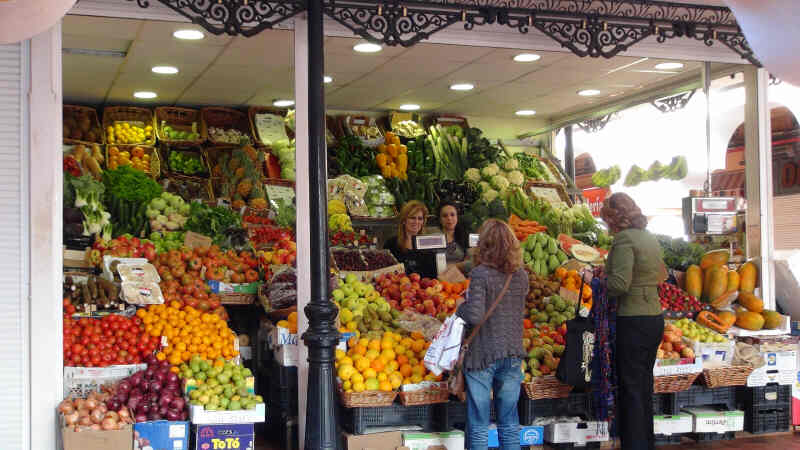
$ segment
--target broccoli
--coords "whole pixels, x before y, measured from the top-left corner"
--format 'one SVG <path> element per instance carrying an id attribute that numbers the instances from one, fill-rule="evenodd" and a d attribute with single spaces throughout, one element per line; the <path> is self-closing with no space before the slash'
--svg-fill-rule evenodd
<path id="1" fill-rule="evenodd" d="M 503 220 L 508 220 L 509 215 L 503 203 L 499 198 L 496 198 L 489 203 L 489 217 L 498 219 Z"/>

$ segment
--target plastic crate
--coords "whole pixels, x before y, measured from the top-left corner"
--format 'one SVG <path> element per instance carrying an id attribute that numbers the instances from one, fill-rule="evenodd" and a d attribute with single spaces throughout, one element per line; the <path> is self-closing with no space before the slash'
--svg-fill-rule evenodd
<path id="1" fill-rule="evenodd" d="M 455 429 L 460 429 L 465 430 L 466 420 L 467 416 L 466 409 L 466 402 L 461 402 L 457 400 L 450 400 L 450 401 L 433 405 L 433 429 L 437 431 L 449 431 Z M 496 413 L 493 402 L 490 405 L 490 422 L 496 422 Z"/>
<path id="2" fill-rule="evenodd" d="M 660 435 L 656 434 L 655 437 L 655 446 L 672 445 L 676 445 L 680 444 L 683 436 L 682 434 L 664 435 Z"/>
<path id="3" fill-rule="evenodd" d="M 571 443 L 551 444 L 547 444 L 547 448 L 556 450 L 579 449 L 600 449 L 602 443 L 598 442 L 591 442 L 581 445 Z"/>
<path id="4" fill-rule="evenodd" d="M 409 426 L 413 425 L 421 427 L 424 431 L 433 431 L 433 405 L 405 406 L 397 403 L 389 406 L 381 407 L 353 408 L 342 408 L 343 427 L 349 432 L 358 435 L 365 434 L 369 428 L 399 426 Z"/>
<path id="5" fill-rule="evenodd" d="M 664 394 L 666 414 L 678 414 L 684 407 L 699 406 L 724 405 L 729 411 L 736 409 L 736 387 L 709 388 L 699 385 L 693 385 L 688 390 L 675 393 Z"/>
<path id="6" fill-rule="evenodd" d="M 690 433 L 689 437 L 697 442 L 710 442 L 728 440 L 732 440 L 736 438 L 735 432 L 727 432 L 725 433 Z"/>
<path id="7" fill-rule="evenodd" d="M 788 403 L 787 405 L 780 407 L 771 406 L 745 410 L 745 419 L 744 430 L 754 434 L 758 434 L 780 432 L 788 431 L 791 424 L 791 416 L 792 412 L 791 407 Z"/>
<path id="8" fill-rule="evenodd" d="M 760 387 L 739 387 L 737 391 L 737 400 L 740 406 L 746 411 L 752 409 L 756 409 L 766 407 L 783 407 L 791 404 L 792 398 L 792 385 L 783 385 L 771 384 Z"/>
<path id="9" fill-rule="evenodd" d="M 653 415 L 666 415 L 671 414 L 667 410 L 667 394 L 660 394 L 654 393 L 652 398 L 653 400 Z"/>
<path id="10" fill-rule="evenodd" d="M 519 406 L 520 424 L 525 425 L 531 425 L 536 418 L 543 417 L 566 416 L 580 416 L 585 419 L 591 419 L 592 417 L 589 394 L 572 392 L 565 398 L 548 399 L 532 400 L 523 395 L 520 399 Z"/>

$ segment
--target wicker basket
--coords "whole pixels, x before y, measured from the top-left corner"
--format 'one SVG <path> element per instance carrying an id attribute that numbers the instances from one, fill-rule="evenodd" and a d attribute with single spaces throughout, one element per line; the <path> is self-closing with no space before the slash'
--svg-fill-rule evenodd
<path id="1" fill-rule="evenodd" d="M 560 398 L 567 398 L 573 387 L 568 385 L 563 384 L 555 378 L 556 377 L 551 375 L 549 376 L 539 377 L 533 378 L 531 382 L 527 383 L 522 383 L 525 392 L 529 399 L 534 400 Z"/>
<path id="2" fill-rule="evenodd" d="M 229 108 L 221 107 L 209 107 L 201 109 L 201 135 L 205 136 L 210 144 L 215 145 L 229 146 L 237 144 L 222 142 L 215 142 L 207 131 L 212 127 L 227 129 L 235 129 L 239 131 L 253 142 L 253 138 L 250 132 L 250 125 L 247 114 L 240 111 Z"/>
<path id="3" fill-rule="evenodd" d="M 172 175 L 177 175 L 198 178 L 210 178 L 211 170 L 206 154 L 200 146 L 192 145 L 177 146 L 177 148 L 173 148 L 163 142 L 160 148 L 161 157 L 164 163 L 164 168 L 163 172 Z M 189 175 L 174 171 L 170 165 L 169 160 L 170 153 L 173 152 L 193 153 L 198 155 L 205 171 L 193 175 Z"/>
<path id="4" fill-rule="evenodd" d="M 103 112 L 103 128 L 104 130 L 118 122 L 127 122 L 139 126 L 144 127 L 153 125 L 153 114 L 150 109 L 137 107 L 128 107 L 117 106 L 113 107 L 106 107 Z M 155 131 L 148 138 L 146 135 L 146 141 L 135 143 L 134 144 L 155 145 Z M 106 144 L 113 144 L 110 141 Z"/>
<path id="5" fill-rule="evenodd" d="M 285 117 L 288 111 L 288 110 L 269 107 L 255 106 L 251 106 L 248 110 L 248 117 L 250 126 L 251 134 L 255 139 L 256 143 L 261 146 L 266 146 L 258 132 L 256 124 L 255 116 L 259 114 L 272 114 L 278 116 Z M 295 136 L 294 131 L 284 124 L 284 128 L 288 138 L 293 140 Z"/>
<path id="6" fill-rule="evenodd" d="M 203 130 L 201 118 L 199 110 L 193 109 L 173 107 L 157 107 L 155 110 L 153 126 L 159 142 L 172 145 L 201 145 L 206 139 Z M 194 140 L 172 140 L 167 138 L 162 132 L 162 122 L 176 130 L 183 131 L 192 131 L 193 123 L 199 135 L 198 139 Z"/>
<path id="7" fill-rule="evenodd" d="M 396 391 L 385 391 L 373 390 L 358 392 L 345 392 L 340 389 L 339 392 L 341 401 L 343 406 L 348 408 L 361 407 L 377 407 L 390 406 L 394 401 L 398 394 Z"/>
<path id="8" fill-rule="evenodd" d="M 660 376 L 654 377 L 654 393 L 673 393 L 687 390 L 694 382 L 701 373 L 691 373 L 689 374 L 685 374 L 665 376 Z"/>
<path id="9" fill-rule="evenodd" d="M 96 140 L 84 139 L 88 136 L 82 135 L 81 139 L 75 139 L 70 136 L 63 135 L 63 144 L 98 144 L 103 145 L 105 141 L 105 133 L 99 122 L 97 112 L 94 108 L 82 106 L 70 105 L 63 105 L 63 109 L 64 129 L 68 128 L 68 120 L 77 116 L 86 116 L 90 122 L 90 131 L 92 128 L 96 129 Z"/>
<path id="10" fill-rule="evenodd" d="M 427 389 L 405 392 L 401 392 L 398 394 L 402 405 L 409 406 L 426 405 L 440 403 L 446 403 L 449 399 L 449 391 L 446 389 L 436 389 L 431 388 Z"/>
<path id="11" fill-rule="evenodd" d="M 254 303 L 256 298 L 256 294 L 232 293 L 219 293 L 220 301 L 222 304 L 235 305 L 246 305 Z"/>
<path id="12" fill-rule="evenodd" d="M 120 152 L 127 151 L 132 154 L 134 148 L 139 147 L 143 149 L 145 154 L 150 155 L 150 169 L 145 171 L 146 174 L 155 179 L 159 178 L 162 173 L 161 162 L 159 153 L 154 147 L 145 145 L 125 145 L 114 144 L 110 145 L 106 145 L 105 152 L 105 160 L 104 165 L 110 169 L 110 151 L 112 147 L 116 147 Z"/>
<path id="13" fill-rule="evenodd" d="M 168 177 L 171 182 L 173 181 L 178 183 L 185 182 L 191 182 L 196 183 L 202 185 L 206 193 L 207 200 L 211 201 L 215 201 L 214 192 L 211 184 L 211 180 L 206 178 L 193 177 L 177 174 L 172 174 Z"/>
<path id="14" fill-rule="evenodd" d="M 754 369 L 754 366 L 744 365 L 734 366 L 721 367 L 713 369 L 704 369 L 702 379 L 704 384 L 710 388 L 715 388 L 733 386 L 743 386 L 747 384 L 747 379 Z"/>

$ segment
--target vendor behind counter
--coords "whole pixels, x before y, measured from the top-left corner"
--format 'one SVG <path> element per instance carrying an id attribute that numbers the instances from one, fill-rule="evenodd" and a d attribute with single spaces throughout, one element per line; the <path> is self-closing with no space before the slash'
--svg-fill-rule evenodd
<path id="1" fill-rule="evenodd" d="M 433 268 L 433 273 L 431 276 L 427 256 L 421 253 L 413 250 L 413 238 L 421 232 L 425 225 L 426 219 L 429 213 L 427 207 L 421 202 L 416 200 L 412 200 L 403 205 L 398 216 L 398 230 L 397 235 L 387 240 L 384 244 L 384 248 L 390 251 L 393 255 L 400 263 L 404 264 L 406 273 L 418 273 L 424 276 L 435 277 L 435 265 Z"/>

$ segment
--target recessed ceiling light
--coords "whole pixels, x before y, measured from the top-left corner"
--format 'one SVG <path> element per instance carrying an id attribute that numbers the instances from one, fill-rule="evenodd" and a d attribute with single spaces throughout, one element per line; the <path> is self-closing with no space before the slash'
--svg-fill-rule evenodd
<path id="1" fill-rule="evenodd" d="M 329 84 L 327 83 L 332 83 L 333 79 L 332 77 L 328 76 L 324 76 L 323 79 L 324 83 Z"/>
<path id="2" fill-rule="evenodd" d="M 179 69 L 175 67 L 171 66 L 155 66 L 151 69 L 153 73 L 162 74 L 177 74 L 179 71 Z"/>
<path id="3" fill-rule="evenodd" d="M 182 29 L 174 32 L 173 35 L 175 38 L 185 40 L 199 40 L 204 38 L 204 33 L 198 30 L 192 29 Z"/>
<path id="4" fill-rule="evenodd" d="M 536 114 L 536 111 L 534 110 L 520 110 L 515 112 L 515 114 L 518 116 L 532 116 Z"/>
<path id="5" fill-rule="evenodd" d="M 157 95 L 155 92 L 147 91 L 138 91 L 133 94 L 135 98 L 142 99 L 152 99 L 157 97 Z"/>
<path id="6" fill-rule="evenodd" d="M 292 106 L 296 103 L 292 100 L 277 100 L 273 101 L 273 106 L 280 107 L 287 107 Z"/>
<path id="7" fill-rule="evenodd" d="M 601 91 L 594 89 L 587 89 L 579 91 L 578 90 L 578 95 L 583 96 L 594 96 L 598 95 L 602 92 Z"/>
<path id="8" fill-rule="evenodd" d="M 459 91 L 468 91 L 474 89 L 474 85 L 470 83 L 458 83 L 450 86 L 451 91 L 452 90 Z"/>
<path id="9" fill-rule="evenodd" d="M 655 65 L 655 69 L 660 70 L 673 70 L 680 69 L 684 67 L 684 64 L 679 62 L 664 62 L 666 63 L 662 63 Z"/>
<path id="10" fill-rule="evenodd" d="M 374 43 L 362 42 L 363 43 L 356 44 L 353 48 L 354 51 L 362 53 L 374 53 L 382 51 L 382 46 Z"/>
<path id="11" fill-rule="evenodd" d="M 400 110 L 409 111 L 413 111 L 418 110 L 420 109 L 420 105 L 414 104 L 404 104 L 399 107 Z"/>
<path id="12" fill-rule="evenodd" d="M 533 62 L 538 60 L 541 58 L 540 55 L 536 54 L 528 53 L 521 53 L 523 54 L 514 55 L 513 60 L 517 62 Z"/>

